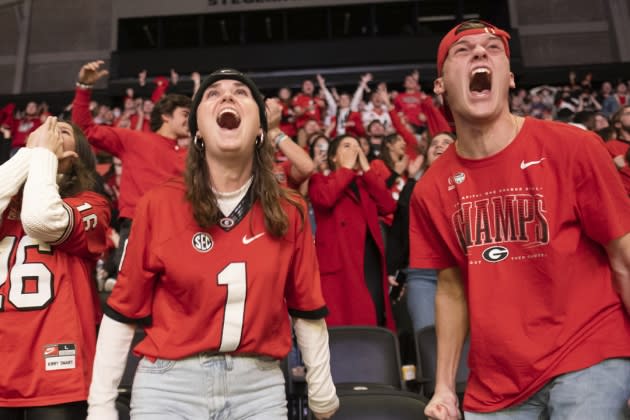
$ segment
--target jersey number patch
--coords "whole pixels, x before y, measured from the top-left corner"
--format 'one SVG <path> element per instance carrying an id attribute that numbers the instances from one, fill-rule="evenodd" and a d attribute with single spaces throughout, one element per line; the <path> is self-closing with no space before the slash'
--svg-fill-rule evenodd
<path id="1" fill-rule="evenodd" d="M 27 250 L 34 247 L 41 254 L 53 254 L 50 245 L 38 242 L 28 236 L 24 236 L 17 245 L 17 249 L 14 266 L 9 267 L 10 257 L 18 239 L 14 236 L 8 236 L 0 240 L 0 287 L 9 279 L 8 301 L 18 310 L 34 310 L 46 308 L 53 298 L 53 274 L 43 262 L 26 262 Z M 4 310 L 4 302 L 5 296 L 0 294 L 0 311 Z"/>
<path id="2" fill-rule="evenodd" d="M 225 306 L 221 343 L 219 352 L 231 352 L 237 349 L 241 340 L 245 310 L 245 303 L 247 292 L 247 283 L 246 264 L 243 262 L 236 262 L 228 265 L 217 275 L 217 283 L 223 286 L 227 286 L 227 296 Z"/>

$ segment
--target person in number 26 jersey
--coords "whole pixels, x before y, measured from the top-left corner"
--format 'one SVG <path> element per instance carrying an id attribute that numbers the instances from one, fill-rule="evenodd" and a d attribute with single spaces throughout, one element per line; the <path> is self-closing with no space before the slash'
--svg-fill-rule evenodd
<path id="1" fill-rule="evenodd" d="M 324 320 L 327 310 L 322 295 L 316 254 L 304 203 L 298 196 L 279 187 L 272 172 L 274 147 L 267 137 L 267 118 L 261 93 L 249 78 L 236 70 L 225 69 L 214 72 L 205 79 L 194 97 L 189 122 L 194 139 L 190 149 L 184 179 L 174 179 L 147 193 L 139 202 L 117 284 L 108 301 L 98 341 L 93 380 L 89 400 L 89 419 L 115 419 L 116 384 L 120 381 L 135 325 L 143 325 L 147 336 L 133 350 L 142 357 L 134 379 L 131 403 L 131 417 L 135 420 L 222 418 L 231 419 L 287 419 L 283 374 L 277 361 L 286 356 L 291 347 L 290 314 L 293 319 L 298 343 L 308 370 L 309 406 L 318 418 L 329 418 L 337 408 L 338 401 L 330 373 L 327 328 Z"/>
<path id="2" fill-rule="evenodd" d="M 106 248 L 106 233 L 110 218 L 110 205 L 105 197 L 92 191 L 95 185 L 95 161 L 89 145 L 81 130 L 67 122 L 58 122 L 56 118 L 48 117 L 44 124 L 30 134 L 26 146 L 0 167 L 0 334 L 0 418 L 4 420 L 85 420 L 88 393 L 95 350 L 98 303 L 92 274 L 98 257 Z"/>

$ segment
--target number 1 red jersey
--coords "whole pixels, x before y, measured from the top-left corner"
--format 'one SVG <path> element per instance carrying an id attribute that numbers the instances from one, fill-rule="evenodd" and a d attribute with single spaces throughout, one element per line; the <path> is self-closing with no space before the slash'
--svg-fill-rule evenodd
<path id="1" fill-rule="evenodd" d="M 110 220 L 110 206 L 105 198 L 92 192 L 85 192 L 63 200 L 71 222 L 62 237 L 55 245 L 39 242 L 25 234 L 19 217 L 20 211 L 15 200 L 4 212 L 0 229 L 0 356 L 3 362 L 0 372 L 0 407 L 43 406 L 86 400 L 90 383 L 96 338 L 97 300 L 92 273 L 96 259 L 105 249 L 107 228 Z"/>
<path id="2" fill-rule="evenodd" d="M 281 238 L 274 237 L 265 229 L 263 211 L 259 203 L 255 202 L 239 222 L 227 231 L 217 225 L 207 229 L 199 227 L 193 218 L 191 205 L 185 200 L 183 181 L 175 180 L 155 189 L 144 196 L 138 205 L 118 280 L 108 302 L 107 315 L 120 321 L 144 323 L 147 336 L 134 350 L 139 354 L 154 358 L 179 359 L 204 351 L 266 355 L 281 359 L 290 351 L 291 343 L 289 315 L 316 319 L 323 318 L 327 313 L 321 291 L 319 273 L 311 230 L 307 218 L 302 216 L 296 208 L 288 203 L 282 205 L 289 218 L 288 232 Z"/>

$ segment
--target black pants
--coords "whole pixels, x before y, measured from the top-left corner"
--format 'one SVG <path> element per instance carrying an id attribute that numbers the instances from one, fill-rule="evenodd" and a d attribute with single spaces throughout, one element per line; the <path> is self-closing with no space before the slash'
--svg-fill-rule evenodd
<path id="1" fill-rule="evenodd" d="M 85 420 L 87 416 L 87 401 L 74 402 L 50 406 L 19 408 L 6 408 L 0 407 L 0 419 L 5 420 Z"/>
<path id="2" fill-rule="evenodd" d="M 108 273 L 109 277 L 116 277 L 117 275 L 125 244 L 128 239 L 129 234 L 131 229 L 132 219 L 124 218 L 120 218 L 119 239 L 119 245 L 114 251 L 105 265 L 105 269 Z"/>

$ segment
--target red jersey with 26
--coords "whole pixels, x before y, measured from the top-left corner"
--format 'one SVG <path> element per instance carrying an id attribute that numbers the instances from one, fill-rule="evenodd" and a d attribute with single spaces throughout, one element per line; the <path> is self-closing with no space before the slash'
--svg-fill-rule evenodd
<path id="1" fill-rule="evenodd" d="M 110 208 L 106 198 L 91 192 L 84 192 L 63 201 L 70 215 L 70 223 L 62 238 L 54 244 L 40 242 L 26 235 L 21 224 L 19 204 L 15 199 L 3 213 L 0 234 L 0 358 L 4 361 L 0 372 L 0 406 L 11 407 L 51 405 L 87 399 L 91 377 L 96 338 L 96 324 L 99 314 L 98 301 L 92 275 L 95 262 L 106 246 L 106 234 L 110 219 Z"/>

